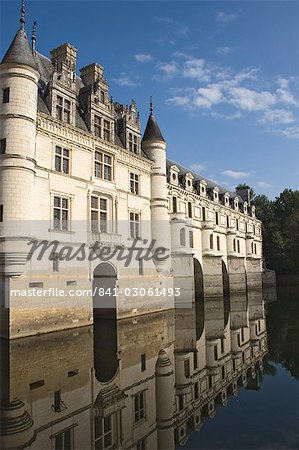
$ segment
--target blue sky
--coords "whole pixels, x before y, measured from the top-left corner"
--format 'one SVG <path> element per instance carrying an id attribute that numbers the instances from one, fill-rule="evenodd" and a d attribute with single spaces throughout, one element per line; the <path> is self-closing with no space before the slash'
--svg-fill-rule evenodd
<path id="1" fill-rule="evenodd" d="M 284 187 L 298 189 L 299 169 L 299 130 L 298 126 L 299 88 L 299 5 L 297 1 L 191 1 L 133 1 L 91 1 L 33 1 L 26 0 L 26 27 L 29 35 L 34 18 L 38 21 L 37 50 L 48 56 L 50 50 L 67 41 L 78 49 L 78 69 L 93 61 L 103 64 L 113 99 L 128 105 L 134 97 L 140 110 L 143 129 L 147 121 L 149 96 L 153 95 L 156 116 L 164 136 L 168 143 L 168 157 L 192 168 L 201 174 L 230 189 L 245 181 L 258 193 L 264 193 L 273 199 Z M 20 1 L 1 1 L 1 56 L 4 54 L 18 27 Z"/>

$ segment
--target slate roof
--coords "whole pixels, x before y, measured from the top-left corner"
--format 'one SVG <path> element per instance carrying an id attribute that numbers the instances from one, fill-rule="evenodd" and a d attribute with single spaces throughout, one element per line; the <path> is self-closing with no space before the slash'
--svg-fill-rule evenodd
<path id="1" fill-rule="evenodd" d="M 17 32 L 11 44 L 3 58 L 1 63 L 10 63 L 21 64 L 26 65 L 35 69 L 37 69 L 37 64 L 33 53 L 30 47 L 26 33 L 24 28 L 21 27 Z"/>
<path id="2" fill-rule="evenodd" d="M 153 113 L 151 112 L 149 117 L 147 123 L 142 140 L 142 142 L 151 141 L 160 141 L 165 142 L 155 117 Z"/>
<path id="3" fill-rule="evenodd" d="M 207 189 L 213 189 L 214 187 L 218 187 L 219 189 L 219 194 L 223 194 L 227 192 L 229 193 L 231 198 L 239 197 L 238 198 L 240 203 L 244 203 L 240 196 L 237 195 L 236 192 L 231 191 L 226 188 L 222 187 L 216 183 L 204 177 L 190 169 L 172 160 L 167 160 L 167 172 L 169 172 L 170 167 L 174 165 L 177 166 L 180 171 L 179 176 L 179 178 L 183 176 L 187 173 L 191 173 L 192 174 L 194 178 L 193 183 L 203 180 L 207 183 Z"/>

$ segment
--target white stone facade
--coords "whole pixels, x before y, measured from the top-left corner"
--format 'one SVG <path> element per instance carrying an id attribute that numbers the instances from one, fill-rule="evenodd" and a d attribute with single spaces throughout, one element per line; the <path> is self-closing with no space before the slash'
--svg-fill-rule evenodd
<path id="1" fill-rule="evenodd" d="M 29 63 L 26 57 L 30 51 L 26 35 L 22 27 L 0 65 L 0 134 L 1 144 L 0 167 L 0 203 L 1 207 L 0 242 L 2 288 L 6 289 L 5 301 L 10 307 L 9 325 L 11 337 L 15 337 L 90 324 L 93 316 L 93 295 L 74 298 L 69 295 L 70 288 L 91 289 L 96 268 L 101 261 L 76 260 L 66 261 L 60 251 L 62 247 L 71 246 L 73 252 L 89 251 L 94 242 L 107 248 L 109 263 L 115 272 L 115 287 L 118 291 L 117 312 L 119 318 L 173 308 L 174 296 L 152 296 L 148 294 L 137 298 L 123 292 L 125 288 L 171 289 L 182 282 L 182 302 L 189 301 L 188 294 L 193 282 L 195 257 L 202 269 L 204 294 L 209 297 L 223 295 L 223 278 L 228 277 L 230 290 L 238 292 L 246 290 L 246 285 L 261 286 L 262 246 L 261 222 L 255 218 L 254 208 L 239 195 L 228 192 L 175 163 L 167 160 L 166 145 L 152 112 L 149 118 L 145 133 L 141 142 L 140 121 L 134 100 L 130 106 L 123 106 L 109 98 L 107 85 L 101 65 L 93 64 L 81 69 L 81 77 L 76 76 L 76 49 L 69 44 L 64 44 L 51 52 L 51 61 L 33 50 Z M 29 243 L 33 238 L 37 243 L 59 241 L 54 256 L 37 261 L 35 255 L 28 260 Z M 43 294 L 41 298 L 25 296 L 14 297 L 10 293 L 11 289 L 25 291 L 34 287 L 43 289 L 58 288 L 67 292 L 64 297 Z M 168 251 L 169 258 L 154 257 L 145 262 L 136 256 L 141 249 L 146 249 L 153 239 L 152 253 L 161 246 Z M 128 267 L 116 258 L 117 251 L 130 249 L 135 237 L 140 238 L 131 263 Z M 24 54 L 24 60 L 20 62 L 20 54 Z"/>

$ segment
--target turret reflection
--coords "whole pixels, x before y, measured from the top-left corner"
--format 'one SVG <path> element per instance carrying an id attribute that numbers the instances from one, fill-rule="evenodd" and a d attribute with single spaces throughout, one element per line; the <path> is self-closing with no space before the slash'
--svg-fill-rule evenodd
<path id="1" fill-rule="evenodd" d="M 200 430 L 206 420 L 212 420 L 218 410 L 228 403 L 231 395 L 238 395 L 239 389 L 258 389 L 262 379 L 261 374 L 263 359 L 267 351 L 267 338 L 262 291 L 250 292 L 232 295 L 228 298 L 195 298 L 193 307 L 118 320 L 113 329 L 114 350 L 111 354 L 110 332 L 97 333 L 96 325 L 67 331 L 8 341 L 3 340 L 2 363 L 2 377 L 5 387 L 2 393 L 2 438 L 1 449 L 21 448 L 40 449 L 174 449 L 176 445 L 185 445 L 190 432 Z"/>

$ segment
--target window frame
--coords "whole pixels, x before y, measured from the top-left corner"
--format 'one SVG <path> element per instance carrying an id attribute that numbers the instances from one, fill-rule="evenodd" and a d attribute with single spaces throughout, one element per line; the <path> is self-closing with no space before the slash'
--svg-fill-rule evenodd
<path id="1" fill-rule="evenodd" d="M 140 195 L 140 176 L 138 173 L 134 172 L 130 172 L 129 179 L 129 184 L 130 193 L 136 195 Z"/>
<path id="2" fill-rule="evenodd" d="M 134 239 L 142 237 L 141 236 L 141 213 L 137 211 L 130 211 L 129 214 L 129 233 L 130 239 Z M 138 220 L 135 219 L 138 218 Z M 133 230 L 133 234 L 132 232 Z"/>
<path id="3" fill-rule="evenodd" d="M 54 194 L 53 197 L 52 206 L 53 206 L 52 210 L 53 218 L 53 230 L 59 231 L 66 232 L 70 231 L 70 219 L 71 201 L 70 197 L 67 196 L 62 194 Z M 60 211 L 60 216 L 58 220 L 60 225 L 59 228 L 56 224 L 55 211 Z M 65 208 L 63 205 L 63 200 L 67 200 L 67 205 Z M 63 217 L 63 212 L 67 212 L 67 216 L 65 220 Z M 55 199 L 59 199 L 59 205 L 55 205 Z M 66 227 L 63 226 L 64 221 L 66 223 Z"/>
<path id="4" fill-rule="evenodd" d="M 100 149 L 96 148 L 94 154 L 94 174 L 95 178 L 100 179 L 106 181 L 113 181 L 114 177 L 114 159 L 113 155 L 103 151 Z M 109 175 L 107 178 L 106 174 L 106 170 L 108 170 Z M 110 163 L 107 162 L 106 158 L 110 158 Z M 97 154 L 102 156 L 98 159 L 98 158 Z"/>
<path id="5" fill-rule="evenodd" d="M 145 397 L 146 390 L 143 390 L 133 395 L 133 409 L 134 421 L 134 425 L 137 425 L 146 419 L 146 395 Z M 142 400 L 142 401 L 139 400 L 143 399 Z"/>
<path id="6" fill-rule="evenodd" d="M 66 175 L 70 175 L 71 155 L 71 154 L 70 150 L 65 148 L 58 145 L 55 145 L 54 154 L 54 169 L 55 171 Z M 64 165 L 65 161 L 67 164 L 67 171 L 64 170 Z M 59 167 L 57 167 L 57 160 L 58 162 Z M 58 150 L 60 150 L 60 154 L 59 155 Z M 67 153 L 67 154 L 64 153 L 68 152 Z"/>

